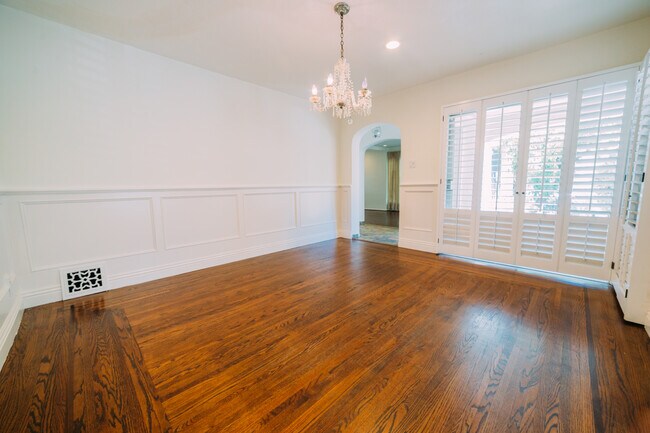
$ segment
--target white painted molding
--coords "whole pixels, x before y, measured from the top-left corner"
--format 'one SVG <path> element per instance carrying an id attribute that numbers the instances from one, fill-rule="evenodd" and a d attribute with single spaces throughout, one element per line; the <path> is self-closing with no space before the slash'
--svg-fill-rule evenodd
<path id="1" fill-rule="evenodd" d="M 165 250 L 169 250 L 214 243 L 235 239 L 242 237 L 242 220 L 239 203 L 241 199 L 240 194 L 230 193 L 215 193 L 211 194 L 191 194 L 169 195 L 164 195 L 160 197 L 160 215 L 162 227 L 162 242 Z M 233 214 L 237 227 L 232 234 L 226 234 L 188 242 L 170 243 L 169 240 L 170 234 L 168 231 L 170 228 L 169 216 L 166 217 L 166 202 L 171 203 L 178 200 L 207 199 L 219 199 L 222 198 L 235 198 Z"/>
<path id="2" fill-rule="evenodd" d="M 16 268 L 25 270 L 17 276 L 21 291 L 9 317 L 0 331 L 0 354 L 6 357 L 20 322 L 20 313 L 23 309 L 63 300 L 57 269 L 105 259 L 108 268 L 116 271 L 106 273 L 108 287 L 113 289 L 154 280 L 340 237 L 349 237 L 349 187 L 340 185 L 272 186 L 207 188 L 135 189 L 115 189 L 75 191 L 70 189 L 48 192 L 43 190 L 0 195 L 11 225 L 10 235 L 14 245 L 13 257 L 17 260 Z M 100 230 L 93 218 L 105 211 L 120 214 L 120 223 L 109 224 L 108 236 L 100 236 L 99 241 L 83 242 L 84 237 L 77 235 L 77 225 L 67 215 L 77 215 L 79 205 L 85 214 L 81 222 L 93 230 Z M 48 236 L 50 209 L 55 209 L 59 215 L 54 220 L 65 236 Z M 119 230 L 123 233 L 145 233 L 136 242 L 133 237 L 113 237 L 109 234 Z M 200 197 L 236 196 L 226 201 L 202 202 Z M 228 228 L 223 230 L 212 227 L 222 221 L 222 216 L 229 221 Z M 196 219 L 191 213 L 208 209 L 208 214 Z M 5 284 L 0 284 L 0 293 L 9 292 Z M 175 200 L 189 198 L 187 209 L 183 209 L 185 202 Z M 85 258 L 89 259 L 78 263 L 67 263 Z M 76 203 L 90 203 L 87 208 Z M 31 267 L 30 255 L 36 260 Z M 66 240 L 76 235 L 73 243 Z M 67 254 L 58 255 L 59 249 Z"/>
<path id="3" fill-rule="evenodd" d="M 21 301 L 18 297 L 13 304 L 0 328 L 0 369 L 3 366 L 7 356 L 16 336 L 22 317 Z"/>
<path id="4" fill-rule="evenodd" d="M 234 186 L 205 185 L 181 187 L 177 186 L 167 186 L 149 187 L 145 186 L 133 187 L 121 187 L 117 186 L 113 187 L 97 188 L 70 187 L 64 188 L 30 187 L 4 188 L 0 187 L 0 195 L 16 195 L 81 194 L 106 193 L 122 193 L 126 192 L 131 193 L 137 192 L 148 193 L 156 192 L 213 191 L 237 190 L 300 189 L 337 188 L 350 187 L 346 185 L 329 184 L 329 185 L 232 185 Z"/>
<path id="5" fill-rule="evenodd" d="M 2 300 L 7 293 L 8 293 L 12 286 L 15 280 L 15 273 L 11 272 L 13 273 L 6 273 L 6 274 L 2 276 L 2 280 L 0 280 L 0 300 Z"/>
<path id="6" fill-rule="evenodd" d="M 410 239 L 406 239 L 400 236 L 398 247 L 403 248 L 415 250 L 432 253 L 437 253 L 437 245 L 434 243 L 420 240 Z"/>
<path id="7" fill-rule="evenodd" d="M 427 228 L 409 227 L 401 227 L 400 230 L 414 231 L 421 232 L 429 233 L 433 232 L 433 229 Z"/>
<path id="8" fill-rule="evenodd" d="M 403 183 L 399 185 L 403 188 L 416 187 L 439 187 L 438 183 Z"/>
<path id="9" fill-rule="evenodd" d="M 137 271 L 108 277 L 110 290 L 155 280 L 198 270 L 225 264 L 263 255 L 303 246 L 310 244 L 333 239 L 337 237 L 337 233 L 333 231 L 254 246 L 242 249 L 170 264 L 142 269 Z M 28 308 L 62 300 L 60 285 L 56 285 L 23 294 L 22 308 Z"/>
<path id="10" fill-rule="evenodd" d="M 50 286 L 31 291 L 22 295 L 21 300 L 23 309 L 26 309 L 58 301 L 62 301 L 62 294 L 60 285 Z"/>
<path id="11" fill-rule="evenodd" d="M 156 238 L 156 232 L 153 202 L 153 197 L 148 197 L 143 197 L 98 198 L 78 199 L 48 200 L 20 200 L 19 203 L 29 265 L 32 272 L 57 269 L 70 267 L 89 262 L 94 262 L 139 255 L 156 252 L 158 242 Z M 135 202 L 138 201 L 143 201 L 148 203 L 149 211 L 148 219 L 152 245 L 143 249 L 114 254 L 108 254 L 95 257 L 89 257 L 85 260 L 72 260 L 61 262 L 48 264 L 37 266 L 34 262 L 33 248 L 31 231 L 33 230 L 29 222 L 27 209 L 32 206 L 45 205 L 80 204 L 104 203 Z"/>
<path id="12" fill-rule="evenodd" d="M 329 232 L 259 245 L 234 251 L 230 251 L 219 254 L 203 257 L 197 259 L 145 269 L 135 272 L 115 276 L 109 279 L 111 283 L 111 289 L 123 287 L 155 280 L 185 273 L 221 265 L 285 250 L 336 238 L 336 233 Z"/>
<path id="13" fill-rule="evenodd" d="M 350 231 L 349 227 L 346 231 L 346 229 L 337 230 L 339 231 L 337 233 L 339 238 L 350 239 L 352 239 L 352 236 L 350 232 Z"/>
<path id="14" fill-rule="evenodd" d="M 296 191 L 274 191 L 272 192 L 252 192 L 243 194 L 243 205 L 244 210 L 243 215 L 243 231 L 245 237 L 251 237 L 298 229 L 299 225 L 299 205 Z M 285 206 L 271 205 L 271 196 L 275 196 L 277 201 L 281 195 L 284 199 L 289 199 Z M 263 219 L 257 218 L 263 211 L 266 211 Z M 255 224 L 261 224 L 261 227 L 250 228 Z M 264 197 L 261 202 L 255 203 L 260 197 Z M 291 218 L 289 224 L 286 224 L 287 221 L 286 216 Z M 272 223 L 279 224 L 273 227 Z M 283 211 L 287 214 L 277 213 Z M 275 210 L 276 214 L 270 212 Z M 268 227 L 263 227 L 267 225 L 271 225 Z"/>

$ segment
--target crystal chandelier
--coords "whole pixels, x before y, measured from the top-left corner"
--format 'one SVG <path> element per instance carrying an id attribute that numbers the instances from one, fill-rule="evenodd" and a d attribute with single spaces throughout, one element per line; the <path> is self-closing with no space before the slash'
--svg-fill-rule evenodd
<path id="1" fill-rule="evenodd" d="M 339 2 L 334 6 L 334 10 L 340 17 L 340 57 L 334 68 L 334 74 L 330 73 L 327 79 L 327 84 L 322 90 L 323 98 L 319 97 L 316 85 L 312 85 L 312 95 L 310 99 L 313 110 L 321 112 L 326 111 L 331 109 L 334 117 L 348 119 L 351 124 L 351 114 L 370 115 L 372 105 L 371 92 L 368 88 L 366 79 L 363 80 L 362 87 L 358 92 L 356 100 L 353 84 L 351 78 L 350 66 L 347 62 L 344 56 L 344 17 L 350 10 L 349 4 L 343 2 Z"/>

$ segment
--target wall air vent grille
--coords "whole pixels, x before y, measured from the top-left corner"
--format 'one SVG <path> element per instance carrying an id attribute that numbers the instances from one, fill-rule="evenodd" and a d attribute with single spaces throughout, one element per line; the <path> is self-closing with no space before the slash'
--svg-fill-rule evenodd
<path id="1" fill-rule="evenodd" d="M 61 284 L 64 299 L 69 299 L 100 292 L 107 290 L 105 279 L 102 266 L 91 266 L 81 269 L 73 269 L 61 270 Z"/>

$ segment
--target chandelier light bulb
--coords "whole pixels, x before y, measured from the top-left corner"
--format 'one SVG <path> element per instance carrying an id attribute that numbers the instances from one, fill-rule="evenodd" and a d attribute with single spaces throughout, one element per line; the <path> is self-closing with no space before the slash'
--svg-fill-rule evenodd
<path id="1" fill-rule="evenodd" d="M 334 80 L 333 75 L 330 73 L 327 78 L 327 85 L 330 86 L 333 84 Z"/>
<path id="2" fill-rule="evenodd" d="M 318 92 L 318 90 L 315 84 L 314 84 L 311 89 L 312 94 L 313 96 L 317 96 Z"/>
<path id="3" fill-rule="evenodd" d="M 362 89 L 368 89 L 367 78 L 364 78 L 363 82 L 362 83 Z"/>

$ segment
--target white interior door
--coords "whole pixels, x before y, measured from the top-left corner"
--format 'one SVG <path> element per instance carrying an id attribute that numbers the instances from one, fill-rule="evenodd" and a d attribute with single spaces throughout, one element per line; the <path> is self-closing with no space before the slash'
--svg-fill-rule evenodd
<path id="1" fill-rule="evenodd" d="M 570 125 L 569 116 L 573 111 L 576 87 L 576 82 L 533 90 L 528 93 L 526 136 L 522 143 L 523 157 L 521 198 L 518 211 L 521 216 L 518 230 L 519 238 L 516 265 L 553 271 L 557 270 L 559 254 L 561 243 L 563 207 L 565 203 L 568 166 L 562 163 L 567 160 L 569 155 Z"/>
<path id="2" fill-rule="evenodd" d="M 520 158 L 520 142 L 523 134 L 524 114 L 523 108 L 526 100 L 526 92 L 491 99 L 483 102 L 483 125 L 476 190 L 479 191 L 475 224 L 477 228 L 474 256 L 478 258 L 506 263 L 515 263 L 516 237 L 519 218 L 517 214 Z"/>
<path id="3" fill-rule="evenodd" d="M 446 139 L 443 154 L 444 167 L 440 185 L 443 191 L 442 213 L 439 226 L 440 240 L 440 251 L 444 253 L 471 256 L 474 236 L 473 214 L 474 204 L 475 165 L 477 149 L 477 136 L 479 129 L 481 103 L 473 103 L 454 107 L 444 111 L 443 125 Z"/>

